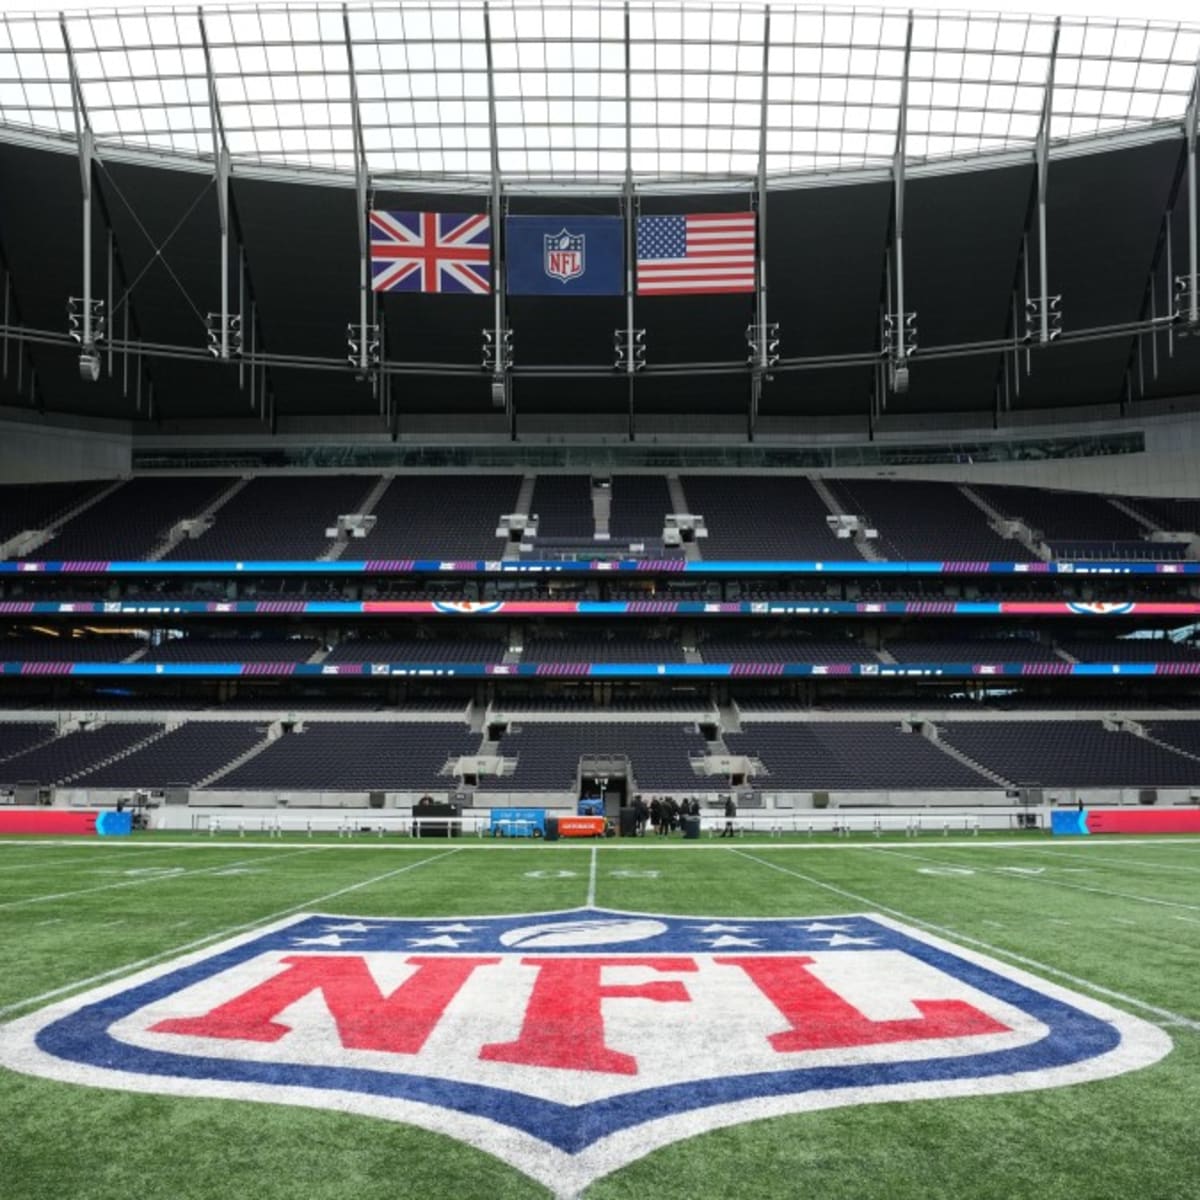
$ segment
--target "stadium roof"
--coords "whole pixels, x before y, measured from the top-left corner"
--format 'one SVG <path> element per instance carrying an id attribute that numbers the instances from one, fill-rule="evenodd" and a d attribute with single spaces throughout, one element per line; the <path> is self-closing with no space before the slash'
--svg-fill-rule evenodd
<path id="1" fill-rule="evenodd" d="M 1146 130 L 1181 121 L 1193 88 L 1200 47 L 1200 25 L 922 11 L 904 12 L 869 8 L 797 7 L 790 4 L 521 0 L 428 0 L 398 4 L 302 4 L 196 9 L 98 10 L 0 17 L 0 126 L 74 137 L 71 58 L 98 145 L 202 158 L 213 154 L 215 118 L 236 164 L 354 172 L 358 122 L 369 172 L 378 180 L 487 184 L 495 145 L 500 175 L 508 183 L 621 184 L 628 166 L 638 182 L 723 181 L 757 175 L 761 134 L 767 175 L 777 181 L 818 172 L 888 168 L 896 151 L 902 89 L 907 81 L 907 129 L 901 149 L 911 164 L 1032 149 L 1049 83 L 1051 137 L 1057 142 Z"/>
<path id="2" fill-rule="evenodd" d="M 513 403 L 521 430 L 550 435 L 680 432 L 743 437 L 752 410 L 760 433 L 796 438 L 906 422 L 927 428 L 1005 426 L 1054 407 L 1087 418 L 1200 396 L 1200 337 L 1186 337 L 1177 284 L 1200 234 L 1189 222 L 1188 147 L 1200 101 L 1200 26 L 968 14 L 725 4 L 468 2 L 67 12 L 66 16 L 0 14 L 0 403 L 160 423 L 193 418 L 370 433 L 508 437 L 511 411 L 497 412 L 481 362 L 483 329 L 514 332 Z M 347 363 L 347 325 L 360 320 L 363 207 L 479 211 L 489 190 L 505 212 L 564 216 L 762 209 L 761 244 L 781 359 L 756 393 L 746 345 L 765 308 L 751 295 L 637 299 L 632 317 L 622 297 L 550 298 L 373 296 L 367 319 L 383 331 L 383 368 L 363 383 Z M 99 382 L 80 380 L 79 347 L 67 336 L 66 299 L 82 295 L 81 164 L 90 192 L 92 293 L 109 314 Z M 919 337 L 907 390 L 886 388 L 885 314 L 915 313 Z M 232 364 L 214 364 L 206 352 L 214 311 L 241 316 L 244 353 Z M 633 380 L 613 371 L 614 332 L 645 329 L 646 369 Z M 1028 302 L 1061 297 L 1062 338 L 1028 345 Z M 222 225 L 228 242 L 228 279 L 222 286 Z"/>

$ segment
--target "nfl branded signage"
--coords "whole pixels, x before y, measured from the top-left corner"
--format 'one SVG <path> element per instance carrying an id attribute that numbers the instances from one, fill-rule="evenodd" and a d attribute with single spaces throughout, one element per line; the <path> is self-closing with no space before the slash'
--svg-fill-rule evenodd
<path id="1" fill-rule="evenodd" d="M 509 216 L 506 222 L 507 291 L 515 295 L 621 295 L 624 289 L 623 226 L 619 217 L 580 217 L 576 218 Z"/>
<path id="2" fill-rule="evenodd" d="M 289 919 L 102 987 L 0 1027 L 0 1065 L 29 1074 L 104 1088 L 304 1105 L 403 1121 L 474 1144 L 567 1196 L 659 1146 L 717 1127 L 773 1116 L 856 1104 L 1005 1093 L 1082 1083 L 1148 1066 L 1171 1050 L 1168 1034 L 1136 1017 L 876 914 L 755 919 L 663 916 L 584 909 L 524 916 L 405 919 L 310 915 Z"/>

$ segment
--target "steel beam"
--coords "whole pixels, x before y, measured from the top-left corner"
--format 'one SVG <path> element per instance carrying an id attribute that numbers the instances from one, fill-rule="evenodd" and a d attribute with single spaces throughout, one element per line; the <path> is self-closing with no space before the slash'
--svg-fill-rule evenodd
<path id="1" fill-rule="evenodd" d="M 628 424 L 627 433 L 631 443 L 635 438 L 635 387 L 636 359 L 634 323 L 635 249 L 636 224 L 634 218 L 634 192 L 632 162 L 632 86 L 631 23 L 629 4 L 626 0 L 623 14 L 625 105 L 625 171 L 623 189 L 626 259 L 626 359 Z"/>
<path id="2" fill-rule="evenodd" d="M 1040 301 L 1040 342 L 1046 345 L 1050 340 L 1047 231 L 1046 205 L 1048 181 L 1049 147 L 1051 128 L 1055 73 L 1062 17 L 1056 17 L 1051 47 L 1041 115 L 1035 149 L 1037 172 L 1038 232 Z"/>
<path id="3" fill-rule="evenodd" d="M 494 399 L 502 391 L 505 409 L 511 413 L 512 399 L 508 370 L 509 366 L 505 336 L 503 260 L 501 249 L 503 217 L 502 208 L 502 191 L 498 136 L 493 44 L 488 0 L 484 0 L 482 12 L 485 44 L 490 162 L 490 184 L 492 239 L 492 281 L 494 304 L 494 354 L 492 385 Z"/>
<path id="4" fill-rule="evenodd" d="M 1191 96 L 1185 117 L 1184 131 L 1186 142 L 1189 216 L 1189 284 L 1190 298 L 1188 319 L 1191 325 L 1200 324 L 1200 275 L 1198 271 L 1198 252 L 1197 241 L 1200 234 L 1197 225 L 1198 214 L 1196 157 L 1198 122 L 1200 118 L 1200 62 L 1198 62 L 1194 78 Z"/>
<path id="5" fill-rule="evenodd" d="M 904 258 L 905 174 L 909 81 L 914 19 L 913 10 L 909 9 L 908 16 L 899 105 L 897 133 L 893 159 L 892 175 L 894 202 L 893 254 L 895 265 L 895 315 L 899 325 L 895 333 L 899 343 L 901 358 L 903 354 L 906 320 Z"/>
<path id="6" fill-rule="evenodd" d="M 59 25 L 67 59 L 81 180 L 83 253 L 82 260 L 81 365 L 84 355 L 94 354 L 94 337 L 92 313 L 92 223 L 93 167 L 95 155 L 95 141 L 82 91 L 73 49 L 64 13 L 59 13 Z"/>
<path id="7" fill-rule="evenodd" d="M 213 166 L 217 197 L 220 243 L 219 358 L 225 361 L 230 357 L 229 320 L 229 197 L 231 164 L 221 115 L 206 26 L 202 8 L 197 8 L 197 17 L 205 65 L 213 149 Z"/>
<path id="8" fill-rule="evenodd" d="M 347 6 L 344 2 L 342 9 L 343 28 L 348 67 L 355 166 L 355 180 L 360 256 L 359 291 L 359 321 L 361 340 L 359 355 L 359 370 L 365 375 L 370 365 L 367 333 L 370 284 L 368 220 L 369 176 L 367 164 L 351 32 Z"/>

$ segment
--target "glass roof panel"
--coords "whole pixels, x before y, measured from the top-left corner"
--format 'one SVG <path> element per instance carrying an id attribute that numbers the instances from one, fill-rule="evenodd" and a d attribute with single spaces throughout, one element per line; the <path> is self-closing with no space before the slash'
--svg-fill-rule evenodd
<path id="1" fill-rule="evenodd" d="M 371 173 L 432 181 L 489 181 L 493 141 L 505 181 L 619 185 L 629 167 L 639 183 L 744 180 L 756 174 L 761 141 L 769 176 L 887 167 L 895 150 L 905 74 L 909 107 L 904 155 L 914 163 L 1003 151 L 1030 151 L 1040 128 L 1057 27 L 1050 17 L 947 12 L 894 10 L 779 5 L 757 3 L 594 0 L 491 0 L 446 0 L 337 3 L 311 2 L 253 7 L 101 10 L 0 16 L 0 127 L 72 137 L 76 130 L 71 71 L 98 145 L 206 157 L 214 152 L 209 70 L 220 126 L 236 163 L 352 172 L 357 120 Z M 1049 111 L 1052 142 L 1180 123 L 1196 84 L 1200 26 L 1064 17 L 1058 28 Z"/>

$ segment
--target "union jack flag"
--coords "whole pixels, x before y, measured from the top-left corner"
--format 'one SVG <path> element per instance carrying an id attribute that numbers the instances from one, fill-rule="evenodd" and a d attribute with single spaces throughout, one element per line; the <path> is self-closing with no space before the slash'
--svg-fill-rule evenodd
<path id="1" fill-rule="evenodd" d="M 373 290 L 377 292 L 408 292 L 488 294 L 491 288 L 490 222 L 487 214 L 446 214 L 440 213 L 371 211 L 369 215 Z"/>

